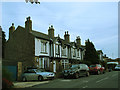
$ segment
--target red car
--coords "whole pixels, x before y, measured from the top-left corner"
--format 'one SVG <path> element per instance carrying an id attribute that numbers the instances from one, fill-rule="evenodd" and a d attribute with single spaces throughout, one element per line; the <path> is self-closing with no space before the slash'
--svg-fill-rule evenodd
<path id="1" fill-rule="evenodd" d="M 105 68 L 103 67 L 99 64 L 93 64 L 89 66 L 89 72 L 92 73 L 97 73 L 98 75 L 102 73 L 105 73 Z"/>

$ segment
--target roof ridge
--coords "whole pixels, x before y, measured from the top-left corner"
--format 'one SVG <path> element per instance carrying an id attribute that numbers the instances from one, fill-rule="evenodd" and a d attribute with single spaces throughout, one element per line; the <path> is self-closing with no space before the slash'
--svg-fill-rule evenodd
<path id="1" fill-rule="evenodd" d="M 38 31 L 32 30 L 32 32 L 40 33 L 48 36 L 47 34 L 43 33 Z"/>

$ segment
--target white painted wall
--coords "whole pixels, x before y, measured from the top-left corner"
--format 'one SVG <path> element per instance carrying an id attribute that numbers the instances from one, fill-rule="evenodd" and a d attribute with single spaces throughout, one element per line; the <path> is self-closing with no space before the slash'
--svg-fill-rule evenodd
<path id="1" fill-rule="evenodd" d="M 56 54 L 55 47 L 55 43 L 54 45 L 54 58 Z"/>

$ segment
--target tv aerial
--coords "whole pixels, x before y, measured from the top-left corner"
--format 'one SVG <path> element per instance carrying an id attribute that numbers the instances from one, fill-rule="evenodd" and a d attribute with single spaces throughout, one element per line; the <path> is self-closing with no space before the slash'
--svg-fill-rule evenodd
<path id="1" fill-rule="evenodd" d="M 36 3 L 36 4 L 40 4 L 41 3 L 37 0 L 25 0 L 26 3 L 30 2 L 31 4 Z"/>

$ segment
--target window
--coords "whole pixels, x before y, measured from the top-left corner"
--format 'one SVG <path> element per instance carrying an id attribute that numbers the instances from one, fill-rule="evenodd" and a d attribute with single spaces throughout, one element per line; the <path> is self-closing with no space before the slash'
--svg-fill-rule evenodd
<path id="1" fill-rule="evenodd" d="M 74 47 L 73 52 L 73 57 L 77 56 L 76 55 L 76 51 Z"/>
<path id="2" fill-rule="evenodd" d="M 43 60 L 43 58 L 39 58 L 39 68 L 42 68 Z"/>
<path id="3" fill-rule="evenodd" d="M 79 48 L 77 51 L 77 56 L 80 57 L 79 52 Z"/>
<path id="4" fill-rule="evenodd" d="M 69 66 L 69 61 L 67 60 L 62 60 L 62 65 L 63 69 L 67 69 Z"/>
<path id="5" fill-rule="evenodd" d="M 66 48 L 63 48 L 62 46 L 62 56 L 66 56 Z"/>
<path id="6" fill-rule="evenodd" d="M 41 52 L 47 53 L 47 42 L 41 42 Z"/>
<path id="7" fill-rule="evenodd" d="M 60 53 L 60 46 L 56 44 L 55 50 L 56 48 L 56 54 L 59 55 Z"/>

